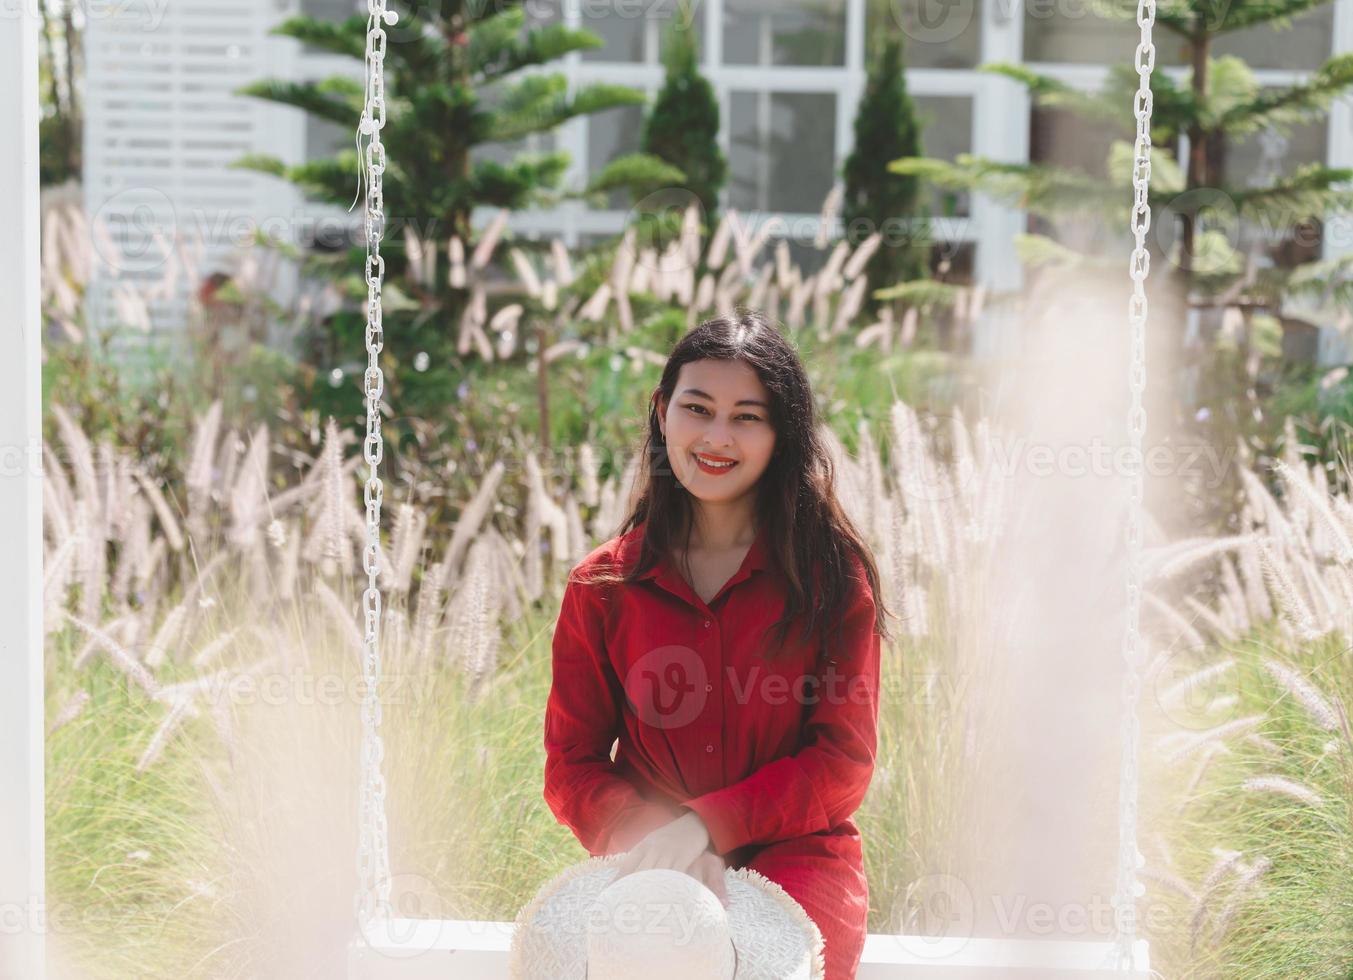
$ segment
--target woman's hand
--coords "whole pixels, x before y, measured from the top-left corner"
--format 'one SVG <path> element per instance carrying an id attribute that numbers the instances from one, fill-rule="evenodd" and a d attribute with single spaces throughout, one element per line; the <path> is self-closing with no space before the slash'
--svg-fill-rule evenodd
<path id="1" fill-rule="evenodd" d="M 667 868 L 691 874 L 712 890 L 722 901 L 726 901 L 723 878 L 724 864 L 721 856 L 708 849 L 710 842 L 708 831 L 699 814 L 690 811 L 648 834 L 623 857 L 618 866 L 617 879 L 632 872 L 656 868 Z"/>
<path id="2" fill-rule="evenodd" d="M 700 881 L 714 893 L 726 908 L 728 904 L 725 876 L 726 865 L 724 859 L 714 851 L 707 849 L 698 856 L 687 872 Z"/>

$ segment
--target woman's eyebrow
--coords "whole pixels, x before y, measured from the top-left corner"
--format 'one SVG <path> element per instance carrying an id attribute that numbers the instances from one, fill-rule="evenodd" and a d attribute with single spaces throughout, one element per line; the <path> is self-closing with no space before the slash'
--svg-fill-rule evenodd
<path id="1" fill-rule="evenodd" d="M 682 395 L 688 395 L 700 397 L 713 401 L 713 397 L 702 390 L 695 388 L 687 388 L 682 391 Z M 765 402 L 754 399 L 742 399 L 735 402 L 735 405 L 756 405 L 768 410 L 769 406 Z"/>

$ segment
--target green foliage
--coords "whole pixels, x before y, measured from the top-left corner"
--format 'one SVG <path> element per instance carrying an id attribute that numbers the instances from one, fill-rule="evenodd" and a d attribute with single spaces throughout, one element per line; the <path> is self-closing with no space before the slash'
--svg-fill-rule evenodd
<path id="1" fill-rule="evenodd" d="M 875 50 L 870 62 L 865 91 L 860 101 L 854 122 L 854 145 L 843 166 L 844 186 L 842 215 L 847 241 L 856 246 L 876 231 L 884 237 L 865 269 L 870 285 L 866 308 L 876 313 L 886 297 L 881 290 L 896 283 L 918 279 L 928 272 L 924 236 L 896 227 L 900 221 L 917 218 L 922 174 L 892 172 L 885 164 L 899 157 L 918 157 L 921 152 L 921 137 L 915 107 L 906 87 L 900 34 L 892 31 Z"/>
<path id="2" fill-rule="evenodd" d="M 1218 202 L 1238 220 L 1270 229 L 1296 228 L 1310 219 L 1353 210 L 1353 193 L 1343 187 L 1353 176 L 1353 171 L 1310 164 L 1253 187 L 1224 171 L 1227 146 L 1270 126 L 1278 130 L 1322 116 L 1332 100 L 1353 85 L 1353 55 L 1335 55 L 1303 82 L 1263 89 L 1250 68 L 1236 56 L 1206 57 L 1217 34 L 1261 23 L 1286 24 L 1291 17 L 1328 0 L 1216 4 L 1210 0 L 1175 0 L 1157 5 L 1157 24 L 1182 35 L 1185 63 L 1201 62 L 1205 70 L 1196 78 L 1190 69 L 1179 83 L 1158 68 L 1152 75 L 1152 135 L 1150 204 L 1154 226 L 1178 225 L 1180 234 L 1166 237 L 1177 249 L 1171 269 L 1184 278 L 1187 286 L 1204 297 L 1231 293 L 1246 270 L 1243 260 L 1217 262 L 1217 243 L 1204 224 L 1215 216 L 1199 214 L 1199 201 Z M 1085 92 L 1022 65 L 990 64 L 982 68 L 1023 84 L 1037 106 L 1069 111 L 1079 118 L 1118 132 L 1102 172 L 1092 173 L 1044 164 L 1012 164 L 965 153 L 952 163 L 911 154 L 890 164 L 890 172 L 918 177 L 948 187 L 988 193 L 1047 219 L 1091 220 L 1126 226 L 1132 199 L 1134 109 L 1139 77 L 1125 50 L 1125 63 L 1113 65 L 1099 91 Z M 1198 150 L 1186 161 L 1176 161 L 1163 147 L 1174 147 L 1182 135 Z M 1136 2 L 1111 4 L 1109 14 L 1134 19 Z M 1269 299 L 1276 302 L 1283 283 L 1278 279 Z M 1182 193 L 1208 189 L 1203 198 Z"/>
<path id="3" fill-rule="evenodd" d="M 598 48 L 603 41 L 592 32 L 553 25 L 528 27 L 522 5 L 454 2 L 413 9 L 396 2 L 397 24 L 386 26 L 383 201 L 387 224 L 381 247 L 386 272 L 383 357 L 388 359 L 387 392 L 403 412 L 439 416 L 465 374 L 457 343 L 470 291 L 449 285 L 446 243 L 456 235 L 469 255 L 478 243 L 470 220 L 476 208 L 548 208 L 567 198 L 587 196 L 589 190 L 562 187 L 571 160 L 566 152 L 519 152 L 506 160 L 487 158 L 479 152 L 552 130 L 570 119 L 619 106 L 643 104 L 642 90 L 600 82 L 570 92 L 566 78 L 558 72 L 523 70 L 542 68 L 572 52 Z M 317 252 L 306 260 L 306 274 L 335 276 L 354 307 L 321 325 L 301 342 L 316 364 L 339 368 L 365 347 L 365 241 L 360 211 L 353 217 L 345 246 L 329 256 Z M 355 132 L 364 107 L 364 85 L 345 76 L 302 81 L 257 80 L 239 89 L 241 95 L 292 107 Z M 240 157 L 233 165 L 290 181 L 315 200 L 351 210 L 365 170 L 355 145 L 328 158 L 291 165 L 265 153 Z M 365 53 L 367 17 L 357 14 L 337 24 L 302 16 L 288 18 L 271 31 L 327 53 L 361 59 Z M 675 173 L 642 155 L 617 160 L 603 177 L 604 184 L 642 189 L 671 180 Z M 405 232 L 438 249 L 438 264 L 428 282 L 412 282 Z M 338 416 L 358 420 L 346 386 L 340 380 L 332 406 Z M 422 354 L 431 365 L 425 372 L 411 368 Z M 490 303 L 504 305 L 520 297 L 495 295 Z"/>
<path id="4" fill-rule="evenodd" d="M 665 161 L 681 174 L 670 186 L 682 186 L 700 202 L 705 226 L 712 229 L 718 222 L 718 196 L 727 179 L 728 163 L 718 143 L 720 117 L 718 101 L 712 87 L 699 71 L 696 38 L 692 30 L 681 25 L 690 22 L 689 9 L 683 6 L 680 16 L 674 17 L 666 32 L 664 46 L 665 81 L 643 123 L 640 145 L 644 152 Z"/>

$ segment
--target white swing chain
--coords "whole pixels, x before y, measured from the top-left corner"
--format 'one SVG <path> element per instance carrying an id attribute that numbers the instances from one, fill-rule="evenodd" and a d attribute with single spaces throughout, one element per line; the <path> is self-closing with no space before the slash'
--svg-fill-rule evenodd
<path id="1" fill-rule="evenodd" d="M 1129 302 L 1131 403 L 1127 417 L 1133 467 L 1130 474 L 1127 522 L 1127 601 L 1123 647 L 1122 728 L 1118 865 L 1117 883 L 1113 899 L 1115 915 L 1115 950 L 1117 970 L 1133 970 L 1137 922 L 1136 901 L 1145 891 L 1136 874 L 1145 863 L 1136 843 L 1139 783 L 1139 725 L 1137 707 L 1141 688 L 1140 671 L 1145 655 L 1139 629 L 1143 579 L 1142 560 L 1144 476 L 1143 439 L 1147 418 L 1141 399 L 1145 386 L 1145 332 L 1148 305 L 1144 286 L 1151 260 L 1144 241 L 1152 219 L 1149 204 L 1152 97 L 1150 81 L 1156 55 L 1151 35 L 1156 13 L 1155 0 L 1138 0 L 1137 12 L 1140 40 L 1133 59 L 1140 81 L 1134 99 L 1136 134 L 1132 180 L 1135 195 L 1130 222 L 1135 241 L 1128 268 L 1133 285 Z"/>
<path id="2" fill-rule="evenodd" d="M 369 19 L 366 41 L 366 74 L 365 107 L 359 124 L 358 147 L 364 135 L 368 137 L 361 157 L 367 184 L 365 222 L 367 250 L 365 272 L 368 285 L 366 343 L 369 362 L 363 379 L 367 403 L 367 432 L 363 450 L 369 469 L 364 489 L 367 535 L 362 561 L 369 580 L 362 596 L 364 620 L 362 726 L 358 807 L 359 841 L 357 859 L 358 884 L 353 907 L 361 928 L 375 916 L 388 919 L 390 892 L 389 851 L 385 804 L 386 788 L 382 770 L 384 747 L 380 733 L 381 707 L 379 696 L 381 661 L 379 642 L 381 595 L 376 581 L 381 563 L 380 529 L 383 485 L 376 472 L 384 454 L 379 405 L 385 381 L 377 359 L 383 345 L 381 293 L 385 265 L 379 247 L 384 231 L 382 184 L 385 156 L 380 134 L 385 121 L 383 62 L 387 43 L 383 25 L 395 23 L 398 15 L 385 9 L 385 0 L 368 0 Z"/>

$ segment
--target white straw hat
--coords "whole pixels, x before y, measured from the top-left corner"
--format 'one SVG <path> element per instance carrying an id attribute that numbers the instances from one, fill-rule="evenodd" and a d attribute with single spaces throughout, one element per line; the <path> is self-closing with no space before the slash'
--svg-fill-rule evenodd
<path id="1" fill-rule="evenodd" d="M 649 980 L 823 980 L 823 937 L 813 920 L 782 887 L 750 868 L 725 869 L 727 909 L 709 888 L 689 874 L 665 868 L 636 871 L 616 880 L 620 855 L 590 857 L 549 879 L 517 916 L 511 942 L 509 972 L 512 980 Z"/>

